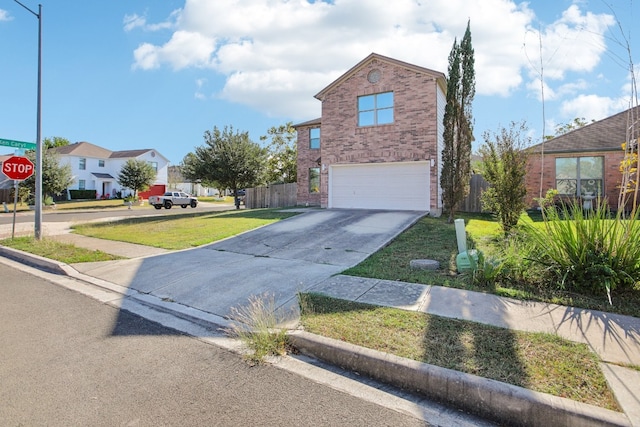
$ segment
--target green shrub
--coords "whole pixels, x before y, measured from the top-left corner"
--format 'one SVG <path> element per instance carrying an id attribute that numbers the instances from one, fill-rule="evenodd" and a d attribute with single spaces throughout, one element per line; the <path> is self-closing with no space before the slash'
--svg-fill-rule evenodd
<path id="1" fill-rule="evenodd" d="M 84 190 L 69 190 L 71 200 L 75 200 L 96 199 L 97 197 L 96 190 L 94 189 L 86 189 Z"/>
<path id="2" fill-rule="evenodd" d="M 545 266 L 564 288 L 585 293 L 598 293 L 605 291 L 611 305 L 611 292 L 616 289 L 624 289 L 637 288 L 640 281 L 640 247 L 637 243 L 640 239 L 640 223 L 638 215 L 628 220 L 617 218 L 610 219 L 610 213 L 605 203 L 601 201 L 591 210 L 585 212 L 580 204 L 575 202 L 562 208 L 560 212 L 552 208 L 544 210 L 544 227 L 539 228 L 532 224 L 524 224 L 523 227 L 533 247 L 529 255 L 532 260 Z"/>

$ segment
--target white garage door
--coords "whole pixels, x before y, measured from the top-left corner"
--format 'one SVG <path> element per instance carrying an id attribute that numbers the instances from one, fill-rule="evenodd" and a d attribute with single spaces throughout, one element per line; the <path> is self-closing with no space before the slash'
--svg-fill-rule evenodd
<path id="1" fill-rule="evenodd" d="M 384 163 L 349 165 L 331 165 L 329 173 L 329 208 L 351 208 L 374 209 L 407 210 L 428 211 L 430 198 L 429 187 L 429 162 L 399 162 L 397 163 Z"/>

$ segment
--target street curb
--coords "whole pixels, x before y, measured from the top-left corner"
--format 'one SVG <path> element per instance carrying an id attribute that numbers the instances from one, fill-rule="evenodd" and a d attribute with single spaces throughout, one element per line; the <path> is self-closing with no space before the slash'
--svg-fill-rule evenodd
<path id="1" fill-rule="evenodd" d="M 632 425 L 625 414 L 551 395 L 456 371 L 427 364 L 301 331 L 289 332 L 290 343 L 303 354 L 307 355 L 392 385 L 462 409 L 488 419 L 512 425 L 537 427 L 558 426 L 609 426 L 628 427 Z"/>
<path id="2" fill-rule="evenodd" d="M 0 255 L 12 260 L 28 265 L 32 267 L 38 268 L 51 273 L 69 276 L 72 269 L 68 264 L 60 262 L 22 251 L 8 247 L 0 245 Z"/>
<path id="3" fill-rule="evenodd" d="M 422 363 L 302 331 L 292 331 L 288 333 L 291 344 L 303 354 L 386 383 L 495 421 L 521 426 L 544 427 L 551 425 L 585 427 L 597 426 L 628 427 L 632 425 L 625 414 L 559 397 L 448 369 Z M 0 256 L 52 273 L 82 279 L 77 271 L 67 264 L 0 245 Z M 204 317 L 196 310 L 177 309 L 176 304 L 163 304 L 143 298 L 136 297 L 141 303 L 168 313 L 172 312 L 183 319 L 220 326 L 220 319 L 215 316 Z"/>

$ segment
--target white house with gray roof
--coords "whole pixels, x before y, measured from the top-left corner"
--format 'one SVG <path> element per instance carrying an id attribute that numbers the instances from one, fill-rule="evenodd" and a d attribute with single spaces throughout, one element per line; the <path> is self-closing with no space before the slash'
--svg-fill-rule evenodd
<path id="1" fill-rule="evenodd" d="M 122 167 L 128 159 L 144 160 L 153 166 L 157 173 L 156 179 L 153 185 L 166 187 L 168 180 L 168 172 L 169 161 L 155 149 L 144 149 L 117 151 L 111 151 L 88 142 L 77 142 L 66 146 L 57 147 L 53 149 L 59 157 L 60 164 L 70 164 L 74 181 L 68 190 L 91 190 L 95 189 L 98 198 L 113 198 L 117 192 L 121 192 L 123 196 L 134 191 L 122 187 L 118 184 L 117 179 Z"/>

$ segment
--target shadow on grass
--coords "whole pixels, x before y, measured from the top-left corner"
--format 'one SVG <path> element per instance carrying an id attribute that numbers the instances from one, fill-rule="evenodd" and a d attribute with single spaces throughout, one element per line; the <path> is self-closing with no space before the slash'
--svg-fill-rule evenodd
<path id="1" fill-rule="evenodd" d="M 529 386 L 529 377 L 519 354 L 516 334 L 510 330 L 462 320 L 417 312 L 401 310 L 339 299 L 316 293 L 299 294 L 303 323 L 309 331 L 403 357 L 407 357 L 421 362 L 525 387 Z"/>

